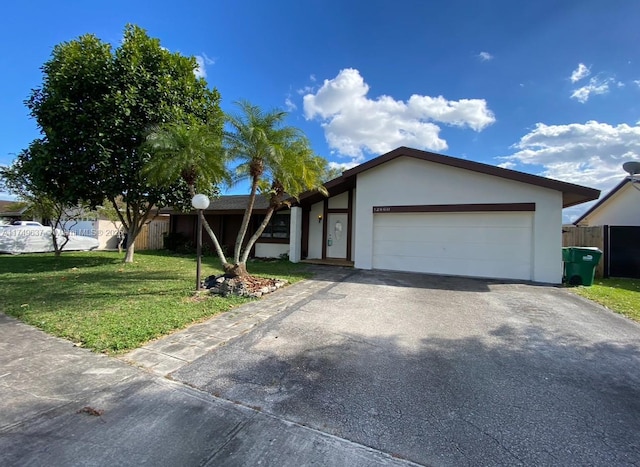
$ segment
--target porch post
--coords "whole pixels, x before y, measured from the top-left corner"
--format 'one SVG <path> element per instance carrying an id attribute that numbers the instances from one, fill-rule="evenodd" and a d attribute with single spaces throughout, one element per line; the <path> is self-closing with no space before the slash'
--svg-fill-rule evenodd
<path id="1" fill-rule="evenodd" d="M 302 237 L 302 208 L 297 206 L 291 208 L 290 213 L 290 239 L 289 260 L 294 263 L 298 263 L 301 259 Z"/>

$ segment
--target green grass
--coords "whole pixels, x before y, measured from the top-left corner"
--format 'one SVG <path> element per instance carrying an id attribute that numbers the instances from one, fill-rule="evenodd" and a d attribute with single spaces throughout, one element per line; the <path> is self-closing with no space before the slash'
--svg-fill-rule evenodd
<path id="1" fill-rule="evenodd" d="M 195 256 L 174 256 L 164 252 L 137 252 L 134 264 L 123 264 L 121 255 L 114 252 L 64 253 L 59 259 L 49 254 L 10 256 L 0 255 L 0 311 L 18 318 L 47 332 L 99 352 L 120 353 L 138 347 L 147 341 L 207 318 L 249 301 L 249 298 L 224 298 L 213 296 L 203 300 L 194 300 L 195 278 Z M 250 273 L 257 275 L 282 278 L 294 282 L 307 277 L 303 266 L 283 261 L 268 262 L 251 262 L 247 265 Z M 220 263 L 216 258 L 204 257 L 203 262 L 203 276 L 221 273 Z"/>
<path id="2" fill-rule="evenodd" d="M 596 279 L 591 287 L 578 287 L 571 289 L 577 294 L 601 304 L 614 311 L 630 318 L 636 321 L 640 322 L 640 279 L 619 279 Z"/>

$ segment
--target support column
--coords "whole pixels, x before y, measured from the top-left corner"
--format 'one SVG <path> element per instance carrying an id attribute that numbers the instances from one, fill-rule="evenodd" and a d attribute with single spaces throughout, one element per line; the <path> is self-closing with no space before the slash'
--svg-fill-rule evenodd
<path id="1" fill-rule="evenodd" d="M 302 237 L 302 208 L 296 206 L 291 208 L 290 213 L 290 241 L 289 260 L 294 263 L 298 263 L 301 259 Z"/>

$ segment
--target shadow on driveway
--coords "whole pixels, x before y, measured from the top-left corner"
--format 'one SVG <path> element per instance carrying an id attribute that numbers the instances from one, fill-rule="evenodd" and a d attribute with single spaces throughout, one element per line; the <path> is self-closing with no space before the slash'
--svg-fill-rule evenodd
<path id="1" fill-rule="evenodd" d="M 532 464 L 581 465 L 622 465 L 640 462 L 640 327 L 557 288 L 479 280 L 359 271 L 245 336 L 175 372 L 172 377 L 217 396 L 420 463 L 458 465 Z"/>

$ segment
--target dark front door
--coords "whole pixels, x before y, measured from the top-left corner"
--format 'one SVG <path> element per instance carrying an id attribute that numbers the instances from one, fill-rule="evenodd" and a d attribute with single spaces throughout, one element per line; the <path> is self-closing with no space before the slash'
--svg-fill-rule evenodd
<path id="1" fill-rule="evenodd" d="M 611 226 L 609 229 L 609 276 L 614 277 L 640 278 L 640 227 L 632 226 Z"/>

